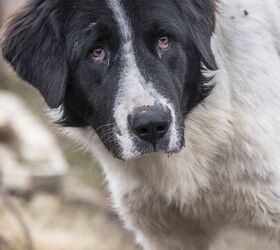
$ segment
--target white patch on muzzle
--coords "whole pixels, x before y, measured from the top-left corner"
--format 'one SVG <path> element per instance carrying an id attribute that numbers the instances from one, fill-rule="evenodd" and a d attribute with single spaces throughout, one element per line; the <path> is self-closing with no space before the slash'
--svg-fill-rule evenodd
<path id="1" fill-rule="evenodd" d="M 122 37 L 122 58 L 124 66 L 120 76 L 118 93 L 117 94 L 114 111 L 114 117 L 120 134 L 117 135 L 118 142 L 122 149 L 122 157 L 125 159 L 129 159 L 142 154 L 136 150 L 133 141 L 129 132 L 128 117 L 136 108 L 143 106 L 151 106 L 156 104 L 154 103 L 159 103 L 169 108 L 171 112 L 173 120 L 173 124 L 171 125 L 171 129 L 170 148 L 173 149 L 178 140 L 176 125 L 176 118 L 174 109 L 170 103 L 168 103 L 167 99 L 162 96 L 153 89 L 151 83 L 147 83 L 137 66 L 135 53 L 133 48 L 132 29 L 129 20 L 124 11 L 119 0 L 107 0 L 108 5 L 112 9 Z"/>

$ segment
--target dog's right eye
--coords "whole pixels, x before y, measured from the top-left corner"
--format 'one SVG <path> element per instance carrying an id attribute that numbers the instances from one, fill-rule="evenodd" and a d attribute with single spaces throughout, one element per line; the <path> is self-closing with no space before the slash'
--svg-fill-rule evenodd
<path id="1" fill-rule="evenodd" d="M 160 37 L 158 44 L 159 47 L 161 51 L 165 51 L 169 49 L 170 47 L 170 37 L 168 36 L 164 36 Z"/>
<path id="2" fill-rule="evenodd" d="M 91 53 L 91 56 L 93 60 L 97 63 L 101 63 L 105 61 L 106 57 L 106 53 L 104 49 L 101 47 L 97 47 L 99 48 L 95 48 Z"/>

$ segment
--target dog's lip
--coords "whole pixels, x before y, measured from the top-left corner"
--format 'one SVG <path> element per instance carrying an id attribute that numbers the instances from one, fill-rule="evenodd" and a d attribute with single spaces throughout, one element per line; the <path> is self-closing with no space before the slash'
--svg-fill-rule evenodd
<path id="1" fill-rule="evenodd" d="M 144 158 L 155 155 L 165 155 L 169 158 L 175 154 L 176 154 L 180 153 L 183 148 L 183 145 L 181 148 L 177 148 L 173 150 L 156 150 L 149 152 L 142 152 L 144 153 L 138 152 L 138 154 L 135 154 L 135 156 L 128 158 L 126 158 L 126 159 L 120 156 L 113 156 L 116 158 L 125 162 L 128 161 L 138 160 L 142 158 Z"/>

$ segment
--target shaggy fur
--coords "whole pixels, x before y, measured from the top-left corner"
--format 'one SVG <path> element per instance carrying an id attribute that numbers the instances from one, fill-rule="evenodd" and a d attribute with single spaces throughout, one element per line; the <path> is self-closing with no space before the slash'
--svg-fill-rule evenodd
<path id="1" fill-rule="evenodd" d="M 114 158 L 98 134 L 94 135 L 92 140 L 87 139 L 92 132 L 92 128 L 65 128 L 65 132 L 74 138 L 81 138 L 102 164 L 111 192 L 114 206 L 128 229 L 134 232 L 138 243 L 146 250 L 208 250 L 216 236 L 225 228 L 232 227 L 252 231 L 279 241 L 280 235 L 280 105 L 280 5 L 278 0 L 239 0 L 233 1 L 221 0 L 216 3 L 216 23 L 211 41 L 212 49 L 218 68 L 214 75 L 209 71 L 203 73 L 212 80 L 208 85 L 216 84 L 211 94 L 202 102 L 197 102 L 185 117 L 185 146 L 178 153 L 171 155 L 162 152 L 144 155 L 137 158 L 131 158 L 126 161 Z M 215 68 L 207 65 L 207 61 L 211 63 L 211 52 L 200 52 L 208 69 Z M 55 81 L 64 81 L 57 76 L 54 68 L 54 74 L 47 77 L 55 77 Z M 57 106 L 57 102 L 50 96 L 49 103 L 53 106 Z M 122 15 L 121 11 L 117 5 L 115 16 Z M 7 39 L 5 47 L 14 46 Z M 125 21 L 120 21 L 121 25 L 128 27 Z M 64 91 L 60 88 L 58 94 Z M 42 93 L 47 94 L 43 88 Z M 65 64 L 59 64 L 62 68 Z"/>

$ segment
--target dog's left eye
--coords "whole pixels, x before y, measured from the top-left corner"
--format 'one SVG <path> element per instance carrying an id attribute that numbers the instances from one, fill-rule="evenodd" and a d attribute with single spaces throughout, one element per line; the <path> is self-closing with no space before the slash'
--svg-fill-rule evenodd
<path id="1" fill-rule="evenodd" d="M 104 62 L 106 58 L 106 54 L 105 50 L 101 47 L 99 47 L 95 49 L 91 52 L 91 56 L 96 63 L 100 63 Z"/>
<path id="2" fill-rule="evenodd" d="M 169 49 L 170 47 L 170 37 L 166 36 L 162 36 L 162 38 L 161 36 L 158 42 L 158 45 L 160 50 L 165 51 Z"/>

